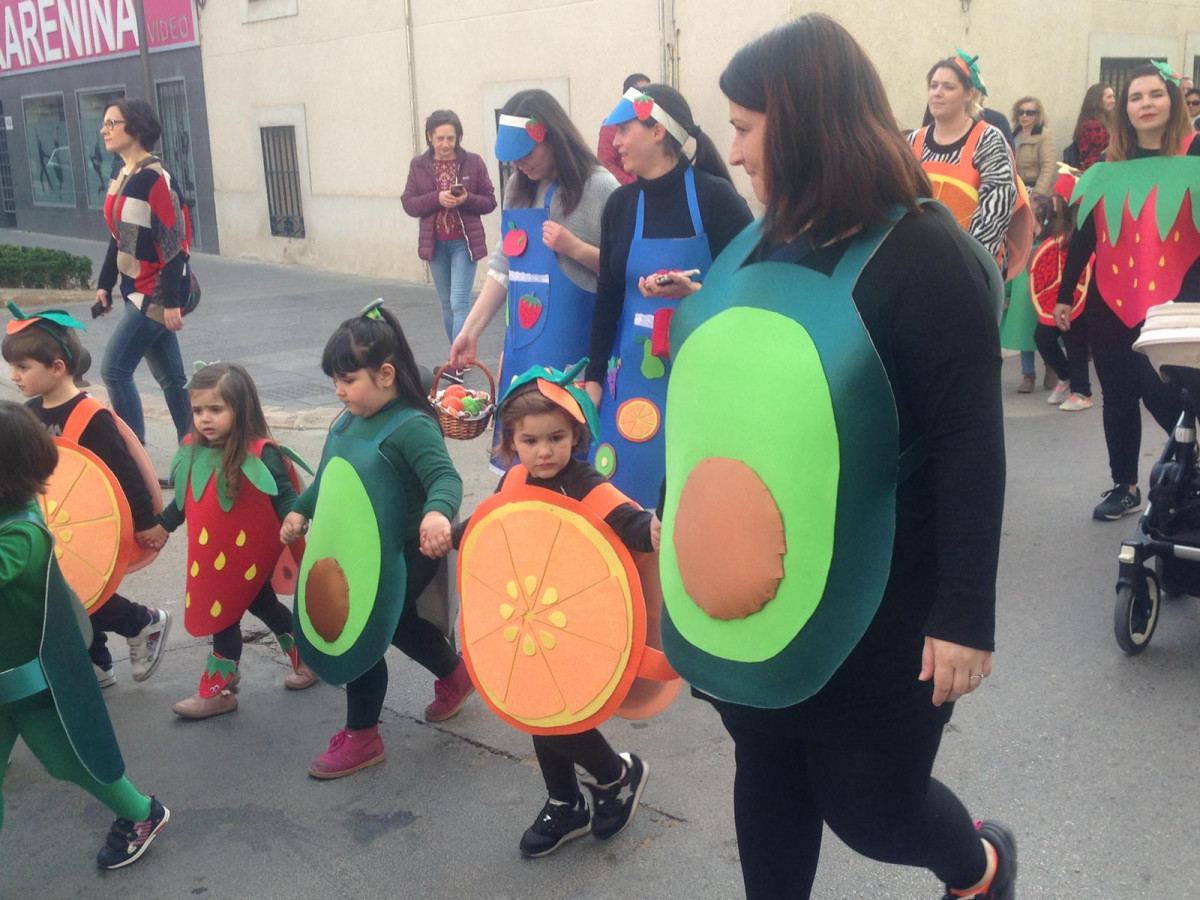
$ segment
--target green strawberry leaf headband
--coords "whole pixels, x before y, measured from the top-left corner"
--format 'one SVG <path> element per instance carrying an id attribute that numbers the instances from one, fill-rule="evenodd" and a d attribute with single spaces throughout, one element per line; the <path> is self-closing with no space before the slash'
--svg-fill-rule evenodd
<path id="1" fill-rule="evenodd" d="M 39 328 L 54 338 L 64 352 L 67 361 L 73 361 L 73 357 L 59 329 L 72 328 L 85 332 L 86 326 L 64 310 L 46 310 L 28 315 L 12 300 L 5 305 L 15 318 L 6 325 L 6 334 L 15 334 L 31 326 Z"/>
<path id="2" fill-rule="evenodd" d="M 978 62 L 979 56 L 971 56 L 960 49 L 956 48 L 957 57 L 956 61 L 964 73 L 967 74 L 974 88 L 978 90 L 983 96 L 987 96 L 988 92 L 981 78 Z"/>
<path id="3" fill-rule="evenodd" d="M 513 379 L 501 397 L 498 407 L 525 390 L 537 390 L 564 410 L 574 419 L 588 428 L 592 444 L 596 441 L 600 430 L 595 406 L 583 388 L 577 386 L 576 381 L 582 374 L 589 360 L 585 357 L 565 371 L 546 366 L 535 366 Z"/>
<path id="4" fill-rule="evenodd" d="M 1170 82 L 1179 87 L 1181 83 L 1181 76 L 1169 63 L 1161 61 L 1152 61 L 1152 63 L 1164 80 Z"/>

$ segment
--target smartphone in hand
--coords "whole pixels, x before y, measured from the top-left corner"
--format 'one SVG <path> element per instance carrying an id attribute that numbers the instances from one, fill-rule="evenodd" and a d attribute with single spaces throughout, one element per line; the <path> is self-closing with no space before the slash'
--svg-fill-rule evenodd
<path id="1" fill-rule="evenodd" d="M 450 188 L 451 195 L 455 197 L 463 197 L 466 193 L 466 189 L 464 185 L 460 183 L 455 183 Z"/>

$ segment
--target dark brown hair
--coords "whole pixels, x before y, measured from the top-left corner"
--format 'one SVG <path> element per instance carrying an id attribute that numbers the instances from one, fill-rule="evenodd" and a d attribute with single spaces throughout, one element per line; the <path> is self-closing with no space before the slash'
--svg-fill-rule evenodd
<path id="1" fill-rule="evenodd" d="M 899 130 L 876 69 L 854 38 L 838 23 L 826 16 L 812 13 L 761 36 L 737 52 L 720 77 L 720 88 L 733 103 L 766 114 L 764 153 L 767 200 L 763 229 L 767 241 L 785 241 L 808 229 L 825 239 L 886 222 L 890 206 L 916 208 L 917 198 L 932 194 L 928 179 Z"/>
<path id="2" fill-rule="evenodd" d="M 321 364 L 323 372 L 332 379 L 364 368 L 374 375 L 386 362 L 394 367 L 398 395 L 414 408 L 432 418 L 436 416 L 428 395 L 423 389 L 419 369 L 400 323 L 388 309 L 378 306 L 379 318 L 370 318 L 361 314 L 343 321 L 328 340 L 324 349 Z"/>
<path id="3" fill-rule="evenodd" d="M 453 110 L 436 110 L 430 114 L 425 123 L 425 133 L 427 146 L 432 147 L 430 136 L 435 129 L 446 124 L 452 125 L 456 134 L 456 145 L 461 145 L 463 130 L 460 118 Z"/>
<path id="4" fill-rule="evenodd" d="M 1055 237 L 1063 244 L 1068 243 L 1074 235 L 1076 218 L 1075 211 L 1061 195 L 1053 191 L 1051 197 L 1032 193 L 1030 200 L 1033 211 L 1041 227 L 1038 237 L 1039 242 Z"/>
<path id="5" fill-rule="evenodd" d="M 1122 161 L 1131 158 L 1138 145 L 1137 134 L 1128 115 L 1127 108 L 1131 84 L 1138 78 L 1153 76 L 1159 79 L 1165 86 L 1170 103 L 1170 112 L 1165 130 L 1162 136 L 1161 149 L 1163 155 L 1174 155 L 1182 152 L 1184 140 L 1195 131 L 1187 112 L 1180 86 L 1163 78 L 1157 67 L 1148 64 L 1135 68 L 1130 74 L 1119 95 L 1114 113 L 1114 123 L 1111 129 L 1111 139 L 1106 152 L 1108 161 Z"/>
<path id="6" fill-rule="evenodd" d="M 732 180 L 722 157 L 711 138 L 706 135 L 694 121 L 691 109 L 683 95 L 673 87 L 660 84 L 646 84 L 641 90 L 650 97 L 687 132 L 695 144 L 695 152 L 690 161 L 693 167 L 728 181 Z M 668 132 L 663 145 L 671 159 L 676 160 L 683 154 L 683 144 Z M 648 128 L 658 123 L 652 117 L 644 121 L 632 120 Z"/>
<path id="7" fill-rule="evenodd" d="M 106 108 L 116 108 L 124 122 L 125 133 L 138 141 L 145 150 L 152 151 L 158 142 L 162 132 L 162 126 L 152 106 L 144 99 L 123 97 L 110 102 Z"/>
<path id="8" fill-rule="evenodd" d="M 63 327 L 43 319 L 15 333 L 6 335 L 0 345 L 0 351 L 5 361 L 11 364 L 27 360 L 33 360 L 47 367 L 52 367 L 55 361 L 62 360 L 68 374 L 73 375 L 77 372 L 83 349 L 76 329 Z"/>
<path id="9" fill-rule="evenodd" d="M 58 458 L 57 448 L 44 427 L 24 405 L 10 401 L 0 401 L 0 459 L 5 460 L 0 470 L 0 511 L 10 511 L 19 509 L 44 490 L 47 481 L 56 467 Z"/>
<path id="10" fill-rule="evenodd" d="M 499 451 L 501 459 L 505 465 L 511 465 L 518 457 L 514 442 L 514 435 L 522 419 L 529 415 L 559 413 L 571 426 L 573 438 L 572 453 L 578 453 L 587 449 L 591 439 L 587 426 L 579 422 L 561 406 L 541 393 L 534 384 L 530 384 L 527 388 L 504 400 L 499 409 L 498 413 L 502 430 L 502 439 Z"/>
<path id="11" fill-rule="evenodd" d="M 1073 140 L 1078 141 L 1085 121 L 1091 119 L 1099 122 L 1111 131 L 1113 119 L 1112 112 L 1104 109 L 1103 101 L 1104 95 L 1109 86 L 1102 83 L 1096 83 L 1089 87 L 1084 97 L 1073 134 Z"/>
<path id="12" fill-rule="evenodd" d="M 222 447 L 222 467 L 229 497 L 236 497 L 239 491 L 241 466 L 245 461 L 251 444 L 258 440 L 272 440 L 253 380 L 243 367 L 235 363 L 215 363 L 205 367 L 195 374 L 188 386 L 189 392 L 193 397 L 197 391 L 214 389 L 233 413 L 233 426 Z M 198 446 L 210 447 L 215 446 L 197 431 L 193 421 L 192 440 Z"/>
<path id="13" fill-rule="evenodd" d="M 544 142 L 549 145 L 553 156 L 564 213 L 569 214 L 577 207 L 582 198 L 585 183 L 601 164 L 557 100 L 545 90 L 531 89 L 518 92 L 503 106 L 502 114 L 525 118 L 534 117 L 546 128 Z M 518 169 L 514 168 L 513 198 L 518 206 L 527 207 L 532 205 L 536 197 L 537 183 L 527 177 Z"/>

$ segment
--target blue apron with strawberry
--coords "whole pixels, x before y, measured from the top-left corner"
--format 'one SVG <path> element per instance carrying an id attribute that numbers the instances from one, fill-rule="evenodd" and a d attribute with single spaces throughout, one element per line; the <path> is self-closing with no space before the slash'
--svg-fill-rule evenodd
<path id="1" fill-rule="evenodd" d="M 551 201 L 558 186 L 556 181 L 548 187 L 542 207 L 514 208 L 504 211 L 506 230 L 501 248 L 509 260 L 508 291 L 505 319 L 506 331 L 497 390 L 502 395 L 513 379 L 536 365 L 547 365 L 564 370 L 587 354 L 596 295 L 574 283 L 559 267 L 555 252 L 542 242 L 543 224 L 548 221 Z M 508 468 L 499 458 L 498 450 L 502 433 L 497 421 L 491 463 L 495 471 L 502 472 Z"/>
<path id="2" fill-rule="evenodd" d="M 634 235 L 629 248 L 623 309 L 615 344 L 609 361 L 600 408 L 601 431 L 591 461 L 625 495 L 647 509 L 656 507 L 665 470 L 663 419 L 671 363 L 664 333 L 680 300 L 644 297 L 638 286 L 639 279 L 661 270 L 700 269 L 699 281 L 713 263 L 710 248 L 700 215 L 692 168 L 685 173 L 687 200 L 694 232 L 693 237 L 648 239 L 643 237 L 645 194 L 639 195 Z"/>

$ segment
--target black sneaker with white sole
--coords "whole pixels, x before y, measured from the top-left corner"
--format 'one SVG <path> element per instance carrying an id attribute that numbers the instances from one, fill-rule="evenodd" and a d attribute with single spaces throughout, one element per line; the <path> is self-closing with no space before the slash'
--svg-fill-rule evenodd
<path id="1" fill-rule="evenodd" d="M 578 795 L 573 805 L 549 798 L 532 826 L 526 830 L 520 842 L 519 849 L 524 856 L 534 858 L 550 854 L 566 842 L 587 834 L 592 828 L 592 815 L 582 795 Z"/>
<path id="2" fill-rule="evenodd" d="M 152 795 L 150 813 L 147 819 L 135 822 L 127 819 L 118 818 L 113 824 L 105 843 L 100 850 L 97 859 L 98 866 L 104 869 L 117 869 L 134 863 L 142 856 L 169 820 L 170 816 L 169 810 Z"/>
<path id="3" fill-rule="evenodd" d="M 1142 508 L 1142 498 L 1139 488 L 1116 484 L 1113 488 L 1102 493 L 1102 502 L 1095 507 L 1093 514 L 1093 519 L 1112 521 L 1137 511 Z"/>
<path id="4" fill-rule="evenodd" d="M 628 753 L 619 754 L 625 765 L 625 770 L 618 780 L 608 785 L 598 785 L 584 780 L 583 784 L 591 793 L 593 798 L 594 820 L 592 830 L 595 836 L 602 839 L 614 837 L 628 826 L 634 817 L 648 778 L 649 766 L 636 755 Z"/>
<path id="5" fill-rule="evenodd" d="M 1007 826 L 995 821 L 986 820 L 976 823 L 976 833 L 992 847 L 997 856 L 996 871 L 986 889 L 967 896 L 966 900 L 1015 900 L 1015 883 L 1017 875 L 1017 846 L 1014 834 Z M 960 900 L 962 894 L 953 892 L 948 888 L 942 900 Z"/>

